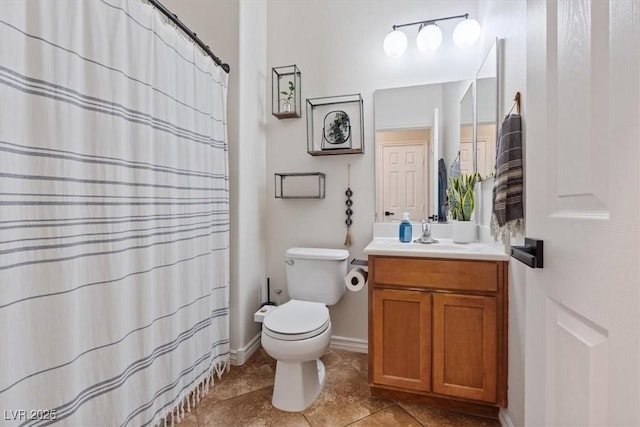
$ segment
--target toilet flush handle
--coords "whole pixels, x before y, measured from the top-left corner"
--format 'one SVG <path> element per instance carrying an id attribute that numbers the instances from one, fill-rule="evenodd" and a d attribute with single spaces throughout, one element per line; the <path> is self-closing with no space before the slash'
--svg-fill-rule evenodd
<path id="1" fill-rule="evenodd" d="M 293 265 L 294 264 L 294 260 L 292 259 L 285 259 L 285 263 L 289 265 Z"/>

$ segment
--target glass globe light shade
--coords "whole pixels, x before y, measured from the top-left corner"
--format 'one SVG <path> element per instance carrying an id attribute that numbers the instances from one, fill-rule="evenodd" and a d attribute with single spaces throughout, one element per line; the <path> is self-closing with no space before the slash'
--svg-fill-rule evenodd
<path id="1" fill-rule="evenodd" d="M 428 24 L 422 28 L 419 32 L 416 40 L 417 46 L 422 52 L 433 52 L 440 46 L 443 37 L 441 29 L 437 25 L 433 24 Z"/>
<path id="2" fill-rule="evenodd" d="M 456 25 L 453 34 L 453 39 L 455 44 L 459 47 L 463 48 L 472 46 L 480 37 L 481 29 L 480 25 L 477 20 L 471 19 L 465 19 Z"/>
<path id="3" fill-rule="evenodd" d="M 383 47 L 385 52 L 388 56 L 397 56 L 402 55 L 405 51 L 407 47 L 407 36 L 402 32 L 398 30 L 394 30 L 389 32 L 385 38 L 383 43 Z"/>

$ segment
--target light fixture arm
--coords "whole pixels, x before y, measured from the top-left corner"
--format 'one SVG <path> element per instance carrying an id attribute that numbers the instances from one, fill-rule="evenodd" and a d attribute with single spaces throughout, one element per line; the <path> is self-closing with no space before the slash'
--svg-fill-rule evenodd
<path id="1" fill-rule="evenodd" d="M 397 25 L 393 25 L 392 27 L 394 31 L 398 28 L 422 24 L 433 24 L 436 22 L 445 20 L 456 19 L 462 19 L 460 18 L 468 19 L 469 14 L 467 12 L 466 14 L 446 17 L 434 19 L 420 21 L 404 24 Z"/>

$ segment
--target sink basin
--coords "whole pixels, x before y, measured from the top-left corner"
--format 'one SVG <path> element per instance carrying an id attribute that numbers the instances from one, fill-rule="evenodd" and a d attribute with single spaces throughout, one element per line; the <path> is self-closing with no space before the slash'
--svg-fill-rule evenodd
<path id="1" fill-rule="evenodd" d="M 443 258 L 488 260 L 507 260 L 510 258 L 504 252 L 493 246 L 481 243 L 475 243 L 463 244 L 455 243 L 449 239 L 439 239 L 439 243 L 428 244 L 416 243 L 412 242 L 408 243 L 403 243 L 394 238 L 376 238 L 364 249 L 364 253 L 368 255 L 378 255 L 401 256 L 420 257 Z"/>
<path id="2" fill-rule="evenodd" d="M 426 244 L 413 242 L 407 243 L 395 242 L 389 243 L 387 247 L 414 250 L 467 250 L 472 247 L 463 244 L 449 243 L 440 241 L 437 243 Z M 385 246 L 385 242 L 381 245 Z"/>

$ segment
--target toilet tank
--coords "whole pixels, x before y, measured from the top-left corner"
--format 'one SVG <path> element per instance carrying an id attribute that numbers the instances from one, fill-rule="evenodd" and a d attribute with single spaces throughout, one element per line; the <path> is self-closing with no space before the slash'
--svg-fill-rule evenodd
<path id="1" fill-rule="evenodd" d="M 291 248 L 286 251 L 285 258 L 288 295 L 293 299 L 305 301 L 319 302 L 329 305 L 334 305 L 341 299 L 346 289 L 344 278 L 346 276 L 349 252 L 341 249 L 305 248 Z"/>

